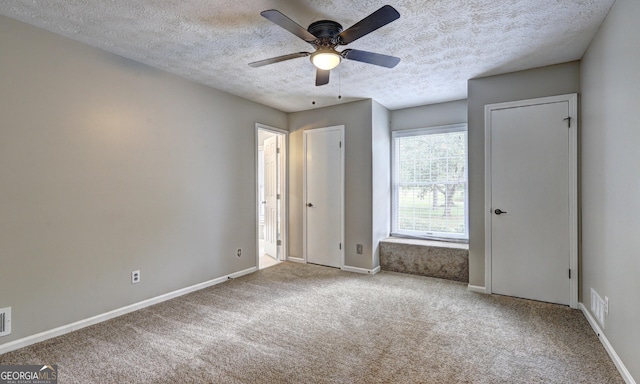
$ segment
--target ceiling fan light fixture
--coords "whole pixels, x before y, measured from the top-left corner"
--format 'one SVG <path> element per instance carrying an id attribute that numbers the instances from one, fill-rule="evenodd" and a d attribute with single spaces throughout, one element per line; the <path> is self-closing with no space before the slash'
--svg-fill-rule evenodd
<path id="1" fill-rule="evenodd" d="M 321 86 L 329 83 L 330 71 L 340 65 L 342 59 L 370 64 L 390 68 L 396 67 L 401 58 L 352 49 L 346 49 L 341 52 L 336 51 L 336 47 L 346 45 L 386 25 L 399 18 L 400 14 L 391 5 L 384 5 L 373 13 L 344 30 L 340 24 L 331 20 L 321 20 L 313 22 L 307 30 L 279 11 L 274 9 L 266 10 L 259 14 L 265 18 L 291 33 L 312 46 L 315 52 L 298 52 L 249 63 L 251 67 L 260 67 L 297 58 L 310 56 L 310 60 L 316 68 L 316 86 Z"/>
<path id="2" fill-rule="evenodd" d="M 311 55 L 311 61 L 318 69 L 325 70 L 330 70 L 338 66 L 341 61 L 341 57 L 339 53 L 332 49 L 319 49 Z"/>

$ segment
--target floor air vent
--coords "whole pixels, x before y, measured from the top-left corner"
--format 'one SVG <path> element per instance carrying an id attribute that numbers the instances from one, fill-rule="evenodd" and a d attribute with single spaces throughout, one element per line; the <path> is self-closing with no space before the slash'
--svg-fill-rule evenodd
<path id="1" fill-rule="evenodd" d="M 0 309 L 0 336 L 5 336 L 11 333 L 11 307 L 7 308 Z"/>

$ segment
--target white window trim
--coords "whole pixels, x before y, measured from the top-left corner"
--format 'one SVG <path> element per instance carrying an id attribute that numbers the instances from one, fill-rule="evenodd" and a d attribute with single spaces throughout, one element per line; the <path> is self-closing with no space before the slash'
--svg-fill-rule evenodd
<path id="1" fill-rule="evenodd" d="M 427 127 L 414 129 L 392 131 L 391 146 L 391 162 L 392 166 L 391 179 L 391 227 L 392 231 L 390 235 L 394 237 L 398 237 L 447 241 L 468 242 L 469 233 L 468 180 L 468 123 L 459 123 L 448 125 Z M 404 231 L 400 233 L 395 232 L 396 226 L 397 198 L 395 185 L 398 172 L 398 165 L 396 159 L 395 139 L 402 137 L 420 136 L 426 134 L 433 134 L 455 132 L 460 132 L 463 131 L 467 132 L 467 144 L 465 147 L 465 157 L 466 161 L 465 168 L 465 176 L 466 180 L 465 187 L 465 234 L 456 234 L 437 232 Z"/>

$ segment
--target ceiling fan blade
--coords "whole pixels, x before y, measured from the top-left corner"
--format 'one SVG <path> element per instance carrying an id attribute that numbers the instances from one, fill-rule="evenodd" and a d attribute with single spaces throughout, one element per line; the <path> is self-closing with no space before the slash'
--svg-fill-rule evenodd
<path id="1" fill-rule="evenodd" d="M 320 86 L 325 85 L 329 83 L 330 74 L 330 70 L 325 70 L 317 69 L 316 74 L 316 86 Z"/>
<path id="2" fill-rule="evenodd" d="M 280 62 L 292 59 L 309 56 L 312 53 L 306 52 L 299 52 L 296 53 L 275 57 L 268 59 L 263 60 L 250 63 L 249 62 L 249 66 L 254 67 L 259 67 Z"/>
<path id="3" fill-rule="evenodd" d="M 262 16 L 307 42 L 310 43 L 316 40 L 316 37 L 301 26 L 280 12 L 276 10 L 272 9 L 261 12 Z"/>
<path id="4" fill-rule="evenodd" d="M 356 61 L 372 64 L 389 68 L 393 68 L 399 63 L 401 59 L 397 57 L 391 56 L 365 51 L 350 49 L 345 49 L 341 54 L 343 58 Z"/>
<path id="5" fill-rule="evenodd" d="M 379 9 L 339 34 L 339 44 L 344 45 L 348 44 L 362 37 L 399 18 L 401 16 L 396 9 L 389 5 L 385 5 Z"/>

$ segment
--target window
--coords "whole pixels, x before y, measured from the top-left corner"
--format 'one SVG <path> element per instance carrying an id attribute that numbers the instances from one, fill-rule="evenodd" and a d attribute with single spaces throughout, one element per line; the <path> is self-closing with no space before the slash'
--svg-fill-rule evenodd
<path id="1" fill-rule="evenodd" d="M 427 238 L 459 239 L 464 240 L 468 239 L 467 176 L 467 124 L 460 124 L 448 126 L 393 132 L 392 159 L 392 235 Z"/>

